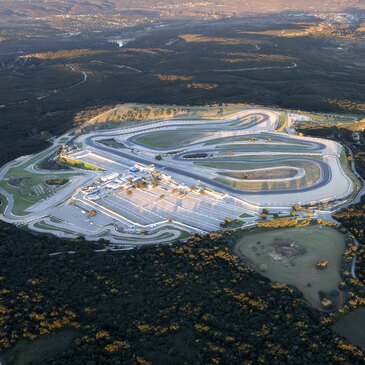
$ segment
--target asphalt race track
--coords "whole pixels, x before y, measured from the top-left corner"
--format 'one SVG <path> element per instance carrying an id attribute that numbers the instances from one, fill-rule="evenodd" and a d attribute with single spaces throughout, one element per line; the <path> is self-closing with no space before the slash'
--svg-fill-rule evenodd
<path id="1" fill-rule="evenodd" d="M 140 244 L 160 243 L 183 238 L 188 234 L 208 232 L 221 229 L 221 222 L 228 217 L 238 220 L 244 225 L 254 225 L 258 220 L 260 211 L 265 207 L 278 214 L 289 215 L 293 205 L 345 200 L 352 193 L 353 183 L 343 170 L 340 159 L 342 146 L 334 141 L 298 136 L 288 127 L 286 133 L 277 131 L 280 115 L 276 110 L 248 108 L 229 116 L 213 119 L 186 119 L 158 120 L 120 128 L 91 131 L 78 135 L 71 134 L 59 137 L 52 147 L 35 156 L 27 156 L 9 163 L 0 170 L 0 193 L 6 197 L 7 203 L 0 218 L 12 223 L 27 225 L 31 229 L 41 233 L 50 233 L 63 237 L 76 237 L 82 235 L 91 240 L 107 239 L 115 244 L 130 247 Z M 91 168 L 82 169 L 78 168 L 67 171 L 49 171 L 40 169 L 37 163 L 60 150 L 66 138 L 68 146 L 65 153 L 68 160 Z M 50 175 L 57 177 L 67 176 L 71 172 L 69 183 L 54 190 L 49 196 L 33 197 L 34 203 L 23 197 L 25 191 L 31 191 L 33 195 L 44 188 L 42 181 Z M 25 178 L 23 185 L 34 180 L 34 185 L 22 191 L 7 183 L 15 178 Z M 145 185 L 138 185 L 133 181 L 142 181 Z M 290 168 L 293 174 L 285 175 Z M 154 172 L 160 175 L 157 181 Z M 142 230 L 144 237 L 140 239 Z"/>

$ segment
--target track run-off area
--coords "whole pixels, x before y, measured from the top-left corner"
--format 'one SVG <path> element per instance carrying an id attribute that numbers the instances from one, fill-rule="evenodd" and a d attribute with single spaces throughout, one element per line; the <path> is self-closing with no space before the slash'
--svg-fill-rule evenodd
<path id="1" fill-rule="evenodd" d="M 348 167 L 344 148 L 334 141 L 300 136 L 293 131 L 292 123 L 301 120 L 302 116 L 272 109 L 242 107 L 241 110 L 214 117 L 183 117 L 130 124 L 123 127 L 123 122 L 111 129 L 88 130 L 77 134 L 72 131 L 54 140 L 53 146 L 39 154 L 20 158 L 5 165 L 0 171 L 0 219 L 20 225 L 26 225 L 34 231 L 66 237 L 82 236 L 92 240 L 107 239 L 115 244 L 127 247 L 145 243 L 160 243 L 186 238 L 191 234 L 218 231 L 224 221 L 235 221 L 235 227 L 254 225 L 265 207 L 280 217 L 290 215 L 293 205 L 311 206 L 315 216 L 320 217 L 341 205 L 350 204 L 358 192 L 355 185 L 356 178 Z M 326 203 L 326 212 L 320 211 Z M 283 129 L 283 114 L 286 123 Z"/>

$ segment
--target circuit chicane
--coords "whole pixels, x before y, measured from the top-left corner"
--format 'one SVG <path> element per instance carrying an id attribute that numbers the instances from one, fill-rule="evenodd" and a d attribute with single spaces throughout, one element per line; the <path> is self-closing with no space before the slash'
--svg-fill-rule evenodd
<path id="1" fill-rule="evenodd" d="M 243 127 L 246 129 L 257 124 L 258 123 L 262 122 L 265 120 L 262 118 L 255 118 L 249 117 L 238 121 L 230 122 L 232 123 L 227 123 L 226 126 L 233 127 Z"/>
<path id="2" fill-rule="evenodd" d="M 273 152 L 278 153 L 319 153 L 325 149 L 325 145 L 321 143 L 316 142 L 298 141 L 294 139 L 265 137 L 266 139 L 259 135 L 251 135 L 243 136 L 233 136 L 217 138 L 209 141 L 202 142 L 202 146 L 211 146 L 212 149 L 193 151 L 189 151 L 188 153 L 176 156 L 175 159 L 183 159 L 187 156 L 191 156 L 195 153 L 205 153 L 209 154 L 213 152 L 224 154 L 228 151 L 247 153 L 258 152 L 269 153 Z M 182 130 L 173 130 L 175 131 L 156 132 L 152 132 L 134 137 L 129 140 L 132 142 L 158 151 L 186 147 L 194 145 L 200 145 L 199 140 L 212 136 L 214 136 L 214 132 L 204 131 L 187 132 Z M 258 140 L 251 144 L 253 138 Z"/>
<path id="3" fill-rule="evenodd" d="M 283 136 L 278 136 L 273 134 L 267 133 L 253 134 L 249 133 L 251 134 L 229 136 L 217 138 L 204 142 L 204 146 L 220 145 L 226 143 L 251 142 L 255 142 L 252 144 L 264 144 L 267 148 L 272 142 L 273 144 L 277 143 L 291 145 L 300 147 L 304 149 L 319 151 L 324 149 L 326 147 L 323 143 L 300 140 Z"/>
<path id="4" fill-rule="evenodd" d="M 322 175 L 320 163 L 324 163 L 319 160 L 311 159 L 283 157 L 279 163 L 278 159 L 256 160 L 248 160 L 234 161 L 228 160 L 224 161 L 194 162 L 203 167 L 207 167 L 212 170 L 213 175 L 220 175 L 213 178 L 217 181 L 235 188 L 245 190 L 256 190 L 261 191 L 270 190 L 293 189 L 300 189 L 304 187 L 312 186 L 320 182 Z M 299 168 L 304 170 L 305 174 L 302 178 L 298 179 L 295 176 L 291 179 L 278 182 L 269 180 L 262 182 L 257 182 L 243 179 L 239 181 L 231 176 L 231 170 L 243 173 L 248 170 L 258 170 L 268 168 L 276 168 L 279 170 L 288 167 Z"/>
<path id="5" fill-rule="evenodd" d="M 203 149 L 187 150 L 173 156 L 174 160 L 188 164 L 206 160 L 214 164 L 204 166 L 212 169 L 205 170 L 212 180 L 238 190 L 250 192 L 256 191 L 261 192 L 272 190 L 281 191 L 290 190 L 294 191 L 303 188 L 310 188 L 315 187 L 317 183 L 321 183 L 321 169 L 325 169 L 323 161 L 317 163 L 315 159 L 320 160 L 319 155 L 327 147 L 322 143 L 315 141 L 300 140 L 279 135 L 264 132 L 262 133 L 251 133 L 243 135 L 215 138 L 215 144 L 210 145 L 212 149 Z M 197 128 L 193 130 L 187 126 L 189 130 L 183 129 L 152 129 L 144 133 L 128 138 L 133 143 L 144 142 L 157 151 L 169 147 L 177 148 L 183 146 L 188 147 L 193 145 L 198 146 L 203 144 L 198 142 L 191 143 L 207 137 L 214 136 L 214 132 L 208 128 L 201 129 Z M 302 168 L 305 172 L 304 177 L 292 176 L 283 176 L 284 181 L 269 181 L 274 179 L 268 179 L 262 183 L 251 181 L 247 179 L 240 180 L 231 176 L 224 171 L 219 171 L 230 169 L 229 165 L 223 166 L 217 166 L 228 157 L 229 161 L 240 160 L 240 166 L 233 168 L 241 171 L 277 167 L 279 171 L 285 167 Z M 256 160 L 252 160 L 252 153 L 259 153 Z M 226 143 L 231 140 L 231 144 L 223 146 L 219 143 Z M 293 158 L 290 154 L 303 154 Z M 270 158 L 275 152 L 277 159 Z M 322 184 L 326 183 L 324 178 Z M 241 141 L 246 143 L 238 143 Z"/>
<path id="6" fill-rule="evenodd" d="M 149 148 L 161 150 L 165 149 L 183 147 L 194 143 L 194 141 L 214 135 L 214 133 L 221 131 L 223 126 L 227 130 L 243 130 L 266 121 L 267 117 L 258 115 L 253 118 L 251 116 L 247 116 L 243 119 L 239 121 L 214 123 L 214 120 L 209 126 L 203 127 L 198 125 L 190 124 L 185 125 L 183 129 L 177 125 L 170 125 L 162 127 L 157 127 L 153 129 L 147 130 L 142 133 L 129 138 L 128 141 L 135 144 L 144 146 Z"/>

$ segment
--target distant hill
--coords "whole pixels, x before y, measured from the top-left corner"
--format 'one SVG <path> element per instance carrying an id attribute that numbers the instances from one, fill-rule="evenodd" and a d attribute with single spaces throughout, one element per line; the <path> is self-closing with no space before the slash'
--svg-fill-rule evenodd
<path id="1" fill-rule="evenodd" d="M 221 16 L 226 16 L 228 15 L 237 16 L 249 13 L 265 13 L 289 11 L 305 11 L 307 12 L 324 11 L 338 12 L 357 9 L 365 11 L 365 1 L 361 0 L 331 0 L 331 5 L 329 10 L 328 3 L 317 0 L 263 0 L 259 1 L 255 0 L 193 0 L 189 1 L 185 0 L 173 0 L 169 1 L 161 0 L 70 0 L 0 0 L 0 17 L 14 18 L 33 17 L 42 17 L 54 15 L 71 15 L 105 13 L 110 13 L 128 11 L 156 11 L 160 12 L 162 16 L 171 16 L 175 17 L 184 16 L 204 16 L 208 15 Z"/>

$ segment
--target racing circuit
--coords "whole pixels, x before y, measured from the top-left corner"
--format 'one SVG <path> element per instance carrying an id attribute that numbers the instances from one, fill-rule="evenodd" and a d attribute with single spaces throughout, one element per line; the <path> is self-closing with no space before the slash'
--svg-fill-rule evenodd
<path id="1" fill-rule="evenodd" d="M 287 215 L 295 204 L 310 205 L 326 202 L 346 201 L 354 191 L 353 180 L 346 174 L 341 163 L 342 146 L 334 141 L 298 136 L 287 125 L 286 132 L 277 132 L 281 114 L 275 110 L 247 108 L 224 117 L 205 119 L 200 118 L 161 120 L 108 130 L 98 130 L 75 136 L 60 137 L 51 148 L 41 154 L 11 162 L 0 171 L 0 194 L 6 198 L 7 205 L 3 210 L 1 218 L 7 221 L 26 225 L 33 230 L 68 237 L 82 235 L 89 239 L 105 238 L 116 244 L 134 245 L 142 241 L 146 243 L 158 243 L 185 238 L 192 233 L 201 233 L 219 230 L 223 221 L 228 218 L 243 226 L 254 224 L 263 208 L 267 208 L 279 215 Z M 60 157 L 75 167 L 67 171 L 51 171 L 55 177 L 68 176 L 68 182 L 63 186 L 46 190 L 44 181 L 38 181 L 39 177 L 47 173 L 36 164 L 61 148 Z M 24 181 L 37 180 L 35 192 L 44 192 L 40 199 L 24 198 Z M 22 184 L 18 197 L 13 183 Z M 79 169 L 80 164 L 93 168 Z M 22 170 L 31 176 L 23 177 Z"/>

